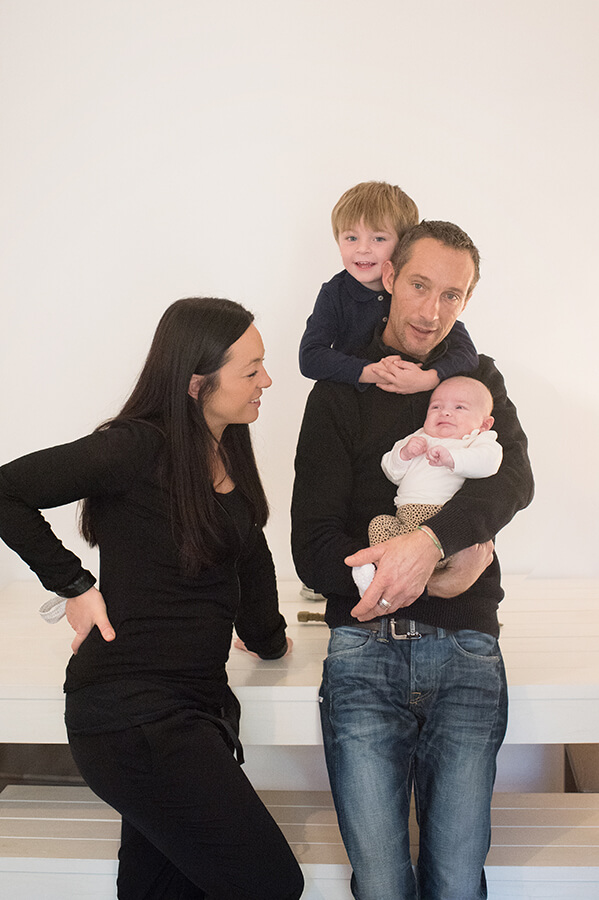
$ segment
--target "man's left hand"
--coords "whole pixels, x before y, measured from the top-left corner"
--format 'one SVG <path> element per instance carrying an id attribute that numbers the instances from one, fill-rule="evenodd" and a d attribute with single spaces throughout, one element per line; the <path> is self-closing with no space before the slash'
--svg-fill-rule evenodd
<path id="1" fill-rule="evenodd" d="M 441 554 L 429 536 L 421 531 L 415 531 L 359 551 L 345 559 L 345 563 L 350 566 L 358 566 L 373 562 L 376 567 L 376 573 L 373 582 L 365 592 L 360 602 L 352 609 L 351 614 L 360 621 L 367 621 L 382 615 L 393 613 L 398 609 L 412 604 L 423 592 Z M 388 606 L 381 607 L 379 602 L 383 597 Z"/>

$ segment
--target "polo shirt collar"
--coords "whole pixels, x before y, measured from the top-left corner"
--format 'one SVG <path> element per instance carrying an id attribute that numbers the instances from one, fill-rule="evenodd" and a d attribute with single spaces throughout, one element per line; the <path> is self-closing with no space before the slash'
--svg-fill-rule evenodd
<path id="1" fill-rule="evenodd" d="M 358 302 L 362 302 L 371 301 L 375 297 L 380 298 L 381 296 L 385 299 L 390 299 L 390 294 L 383 289 L 376 291 L 366 287 L 358 281 L 345 270 L 344 271 L 345 285 L 348 292 L 352 298 Z"/>

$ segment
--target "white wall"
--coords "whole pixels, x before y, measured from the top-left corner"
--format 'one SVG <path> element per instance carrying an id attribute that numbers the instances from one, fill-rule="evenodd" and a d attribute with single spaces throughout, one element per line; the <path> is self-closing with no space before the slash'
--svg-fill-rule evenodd
<path id="1" fill-rule="evenodd" d="M 239 300 L 254 310 L 267 345 L 267 362 L 274 380 L 254 433 L 273 511 L 269 534 L 281 577 L 292 577 L 288 517 L 294 447 L 309 384 L 297 372 L 296 348 L 319 286 L 341 267 L 329 227 L 329 212 L 343 190 L 361 180 L 379 179 L 401 184 L 416 200 L 424 217 L 455 220 L 475 238 L 484 259 L 483 278 L 464 318 L 480 350 L 496 357 L 529 434 L 538 487 L 535 503 L 506 529 L 498 541 L 505 571 L 560 576 L 599 575 L 595 518 L 599 489 L 594 452 L 598 436 L 596 252 L 599 58 L 595 49 L 599 10 L 596 0 L 482 0 L 380 0 L 376 5 L 350 0 L 234 0 L 217 4 L 195 0 L 0 0 L 0 245 L 3 259 L 0 277 L 0 460 L 78 436 L 117 409 L 137 374 L 159 316 L 170 301 L 189 294 L 218 294 Z M 0 551 L 0 583 L 28 575 L 22 564 L 3 547 Z M 65 540 L 73 544 L 71 510 L 51 514 Z"/>

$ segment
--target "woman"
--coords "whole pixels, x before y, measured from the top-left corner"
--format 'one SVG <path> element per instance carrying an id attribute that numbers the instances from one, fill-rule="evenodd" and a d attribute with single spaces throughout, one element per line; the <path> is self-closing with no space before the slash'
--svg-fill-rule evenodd
<path id="1" fill-rule="evenodd" d="M 90 787 L 123 815 L 117 895 L 124 900 L 220 898 L 228 900 L 293 900 L 302 894 L 302 875 L 280 831 L 249 784 L 233 754 L 241 749 L 237 738 L 238 704 L 227 685 L 225 666 L 234 626 L 248 649 L 268 660 L 288 653 L 284 618 L 279 614 L 273 563 L 262 530 L 269 512 L 251 446 L 248 425 L 258 417 L 261 392 L 272 384 L 263 364 L 264 348 L 250 312 L 228 300 L 189 298 L 173 303 L 162 316 L 140 378 L 120 413 L 86 438 L 13 461 L 0 469 L 0 536 L 32 567 L 46 588 L 66 599 L 66 615 L 76 634 L 66 677 L 66 723 L 73 756 Z M 38 511 L 83 498 L 81 533 L 100 550 L 102 592 L 74 554 L 62 547 Z"/>

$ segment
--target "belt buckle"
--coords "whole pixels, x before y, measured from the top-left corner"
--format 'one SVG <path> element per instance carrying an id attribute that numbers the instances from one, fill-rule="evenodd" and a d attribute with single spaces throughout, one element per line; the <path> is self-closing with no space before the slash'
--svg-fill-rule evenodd
<path id="1" fill-rule="evenodd" d="M 394 640 L 418 640 L 422 637 L 421 633 L 416 630 L 416 625 L 415 620 L 409 620 L 409 631 L 403 634 L 396 634 L 396 623 L 395 618 L 390 619 L 391 633 Z"/>

